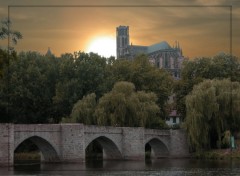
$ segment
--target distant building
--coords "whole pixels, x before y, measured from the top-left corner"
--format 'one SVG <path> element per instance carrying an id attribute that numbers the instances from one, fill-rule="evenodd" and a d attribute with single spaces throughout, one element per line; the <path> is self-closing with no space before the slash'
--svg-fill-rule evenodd
<path id="1" fill-rule="evenodd" d="M 130 59 L 130 60 L 134 59 L 137 55 L 141 54 L 145 54 L 148 56 L 150 63 L 151 63 L 156 66 L 156 67 L 165 69 L 170 72 L 175 79 L 180 79 L 181 75 L 181 68 L 184 57 L 182 53 L 182 49 L 179 44 L 180 43 L 176 41 L 175 46 L 172 47 L 165 41 L 148 46 L 133 45 L 131 43 L 130 45 L 129 26 L 120 26 L 116 28 L 116 36 L 117 46 L 116 50 L 118 59 L 123 58 Z M 181 117 L 177 112 L 175 109 L 172 109 L 167 118 L 165 122 L 170 126 L 174 126 L 175 125 L 180 124 Z M 172 103 L 175 96 L 176 95 L 173 95 L 168 98 L 173 99 L 168 103 Z"/>
<path id="2" fill-rule="evenodd" d="M 179 114 L 178 115 L 176 110 L 174 110 L 172 111 L 171 112 L 168 116 L 166 120 L 167 121 L 165 121 L 168 126 L 173 127 L 175 125 L 179 125 L 181 121 L 181 118 Z"/>
<path id="3" fill-rule="evenodd" d="M 167 70 L 172 74 L 175 79 L 179 79 L 180 77 L 181 68 L 182 62 L 184 58 L 182 54 L 182 50 L 178 42 L 177 41 L 174 47 L 172 47 L 165 41 L 148 46 L 144 46 L 136 45 L 129 44 L 130 39 L 129 32 L 129 26 L 120 26 L 116 28 L 117 54 L 117 58 L 121 58 L 134 59 L 135 56 L 141 54 L 146 54 L 148 57 L 150 62 L 155 65 L 159 68 L 162 68 Z"/>
<path id="4" fill-rule="evenodd" d="M 48 56 L 53 56 L 52 52 L 51 51 L 49 46 L 48 49 L 45 55 Z"/>

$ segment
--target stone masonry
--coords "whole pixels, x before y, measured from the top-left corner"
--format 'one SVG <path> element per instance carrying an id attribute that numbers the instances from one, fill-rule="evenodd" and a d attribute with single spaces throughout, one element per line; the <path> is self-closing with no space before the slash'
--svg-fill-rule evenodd
<path id="1" fill-rule="evenodd" d="M 114 159 L 137 160 L 143 160 L 145 156 L 145 146 L 148 142 L 152 149 L 151 155 L 156 158 L 163 157 L 185 157 L 189 156 L 186 134 L 183 130 L 161 130 L 147 129 L 140 127 L 121 127 L 99 126 L 89 126 L 81 124 L 32 124 L 28 125 L 24 124 L 0 124 L 0 166 L 12 166 L 14 162 L 14 151 L 20 144 L 26 140 L 30 140 L 37 145 L 43 156 L 43 162 L 83 162 L 85 159 L 85 150 L 92 141 L 97 140 L 103 149 L 104 159 Z"/>

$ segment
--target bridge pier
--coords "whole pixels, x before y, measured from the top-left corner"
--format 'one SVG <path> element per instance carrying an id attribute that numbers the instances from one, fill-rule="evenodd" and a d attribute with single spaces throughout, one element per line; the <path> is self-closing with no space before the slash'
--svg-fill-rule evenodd
<path id="1" fill-rule="evenodd" d="M 144 128 L 142 127 L 133 128 L 129 127 L 122 127 L 123 141 L 123 150 L 122 155 L 123 153 L 123 158 L 127 160 L 144 160 L 145 158 L 145 154 L 144 135 Z"/>
<path id="2" fill-rule="evenodd" d="M 13 166 L 13 162 L 14 148 L 14 125 L 12 124 L 0 124 L 0 166 Z"/>
<path id="3" fill-rule="evenodd" d="M 60 150 L 61 156 L 60 160 L 63 162 L 83 162 L 85 159 L 85 147 L 84 142 L 83 142 L 85 137 L 84 132 L 84 125 L 82 124 L 61 124 L 61 127 L 60 132 L 61 130 L 60 137 L 61 141 Z"/>
<path id="4" fill-rule="evenodd" d="M 185 130 L 181 130 L 182 129 L 178 130 L 170 130 L 171 139 L 170 142 L 170 158 L 178 158 L 189 157 L 189 150 L 188 146 L 186 133 Z"/>

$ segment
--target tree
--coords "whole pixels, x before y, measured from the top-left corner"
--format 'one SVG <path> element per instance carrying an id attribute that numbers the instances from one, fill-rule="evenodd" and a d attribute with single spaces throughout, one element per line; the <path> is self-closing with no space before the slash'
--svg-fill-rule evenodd
<path id="1" fill-rule="evenodd" d="M 73 54 L 65 54 L 60 57 L 61 62 L 59 68 L 59 78 L 57 82 L 56 89 L 56 95 L 54 98 L 54 102 L 56 107 L 62 116 L 62 117 L 69 116 L 74 104 L 80 99 L 84 96 L 91 93 L 95 93 L 98 100 L 106 89 L 104 88 L 105 85 L 106 74 L 105 70 L 106 66 L 106 60 L 97 54 L 91 53 L 88 54 L 83 52 L 76 52 Z"/>
<path id="2" fill-rule="evenodd" d="M 7 70 L 8 74 L 2 79 L 3 83 L 1 91 L 2 98 L 1 103 L 6 105 L 1 107 L 7 112 L 4 116 L 9 117 L 7 122 L 22 123 L 48 123 L 52 118 L 55 123 L 59 121 L 55 115 L 52 103 L 52 99 L 55 94 L 55 85 L 57 77 L 57 62 L 56 58 L 49 59 L 35 52 L 21 52 L 16 60 L 10 60 L 9 66 Z M 5 120 L 1 118 L 2 122 Z"/>
<path id="3" fill-rule="evenodd" d="M 13 44 L 17 44 L 18 40 L 21 39 L 22 39 L 22 34 L 20 32 L 9 29 L 11 28 L 11 21 L 8 19 L 4 19 L 6 20 L 2 20 L 1 24 L 2 22 L 2 24 L 0 32 L 0 38 L 2 39 L 6 39 L 8 36 Z M 13 49 L 12 47 L 11 49 Z"/>
<path id="4" fill-rule="evenodd" d="M 123 126 L 129 126 L 136 127 L 140 126 L 147 127 L 151 127 L 151 125 L 156 124 L 161 121 L 157 115 L 160 110 L 156 103 L 157 99 L 156 95 L 153 93 L 147 93 L 143 91 L 136 92 L 135 87 L 132 83 L 123 81 L 121 82 L 117 82 L 114 86 L 111 92 L 107 93 L 102 97 L 100 98 L 99 103 L 96 108 L 95 115 L 97 119 L 97 123 L 100 125 Z"/>
<path id="5" fill-rule="evenodd" d="M 80 100 L 76 103 L 75 103 L 70 116 L 71 118 L 71 122 L 83 123 L 87 125 L 95 125 L 97 124 L 96 119 L 94 115 L 94 113 L 96 106 L 96 97 L 95 93 L 93 93 L 85 96 Z"/>
<path id="6" fill-rule="evenodd" d="M 206 80 L 194 86 L 192 91 L 186 98 L 186 105 L 187 111 L 185 124 L 187 129 L 190 144 L 193 150 L 198 150 L 207 149 L 211 148 L 220 147 L 222 142 L 222 137 L 225 131 L 229 130 L 232 132 L 239 131 L 240 129 L 239 104 L 240 106 L 240 83 L 236 82 L 232 82 L 228 79 L 221 80 Z"/>
<path id="7" fill-rule="evenodd" d="M 185 101 L 186 97 L 192 90 L 194 86 L 206 79 L 220 79 L 228 78 L 232 80 L 233 81 L 240 81 L 240 63 L 239 58 L 226 54 L 222 53 L 210 58 L 205 57 L 201 58 L 196 58 L 192 60 L 186 60 L 183 64 L 183 68 L 181 74 L 182 79 L 176 82 L 174 88 L 174 92 L 176 93 L 177 107 L 178 112 L 184 117 L 186 116 L 186 106 Z"/>
<path id="8" fill-rule="evenodd" d="M 115 79 L 115 82 L 120 81 L 124 81 L 131 82 L 134 84 L 137 91 L 154 92 L 157 96 L 157 103 L 159 107 L 162 107 L 160 111 L 161 117 L 162 117 L 166 116 L 167 112 L 166 111 L 166 103 L 168 99 L 172 92 L 173 84 L 173 79 L 171 75 L 165 70 L 163 69 L 159 69 L 152 65 L 150 63 L 146 55 L 141 55 L 137 57 L 132 61 L 126 60 L 121 59 L 114 62 L 112 66 L 112 76 L 114 81 Z"/>

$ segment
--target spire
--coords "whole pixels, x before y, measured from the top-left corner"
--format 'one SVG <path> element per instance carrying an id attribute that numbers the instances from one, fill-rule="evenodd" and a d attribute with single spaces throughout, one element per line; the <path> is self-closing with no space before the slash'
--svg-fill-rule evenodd
<path id="1" fill-rule="evenodd" d="M 49 56 L 53 54 L 52 53 L 49 46 L 46 54 L 47 55 Z"/>

